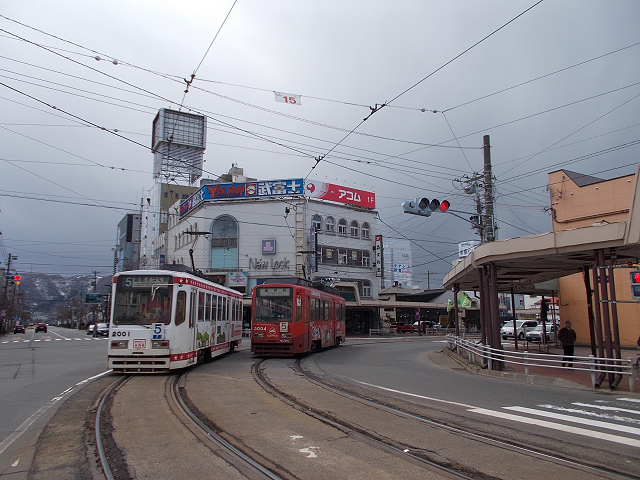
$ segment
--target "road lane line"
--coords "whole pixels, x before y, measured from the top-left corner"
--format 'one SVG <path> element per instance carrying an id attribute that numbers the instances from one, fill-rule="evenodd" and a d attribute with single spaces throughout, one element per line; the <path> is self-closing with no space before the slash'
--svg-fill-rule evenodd
<path id="1" fill-rule="evenodd" d="M 74 390 L 78 386 L 82 385 L 111 372 L 113 370 L 108 370 L 97 375 L 88 378 L 75 384 L 75 386 L 67 389 L 59 395 L 51 400 L 48 404 L 43 406 L 34 413 L 18 427 L 5 439 L 0 444 L 0 455 L 16 440 L 41 416 L 67 394 Z"/>

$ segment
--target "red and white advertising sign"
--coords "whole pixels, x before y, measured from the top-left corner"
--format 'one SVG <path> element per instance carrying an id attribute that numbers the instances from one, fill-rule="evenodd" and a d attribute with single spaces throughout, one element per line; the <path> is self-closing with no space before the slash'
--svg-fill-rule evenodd
<path id="1" fill-rule="evenodd" d="M 375 208 L 375 193 L 338 185 L 322 182 L 311 181 L 305 183 L 305 194 L 310 197 L 363 207 L 373 209 Z"/>

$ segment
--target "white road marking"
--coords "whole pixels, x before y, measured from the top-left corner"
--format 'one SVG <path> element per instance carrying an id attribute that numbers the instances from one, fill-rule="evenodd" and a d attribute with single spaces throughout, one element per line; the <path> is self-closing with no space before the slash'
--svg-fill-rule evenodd
<path id="1" fill-rule="evenodd" d="M 567 415 L 551 412 L 516 406 L 504 407 L 505 409 L 552 419 L 586 425 L 594 427 L 632 434 L 640 437 L 640 428 L 606 422 Z"/>
<path id="2" fill-rule="evenodd" d="M 39 409 L 26 420 L 13 432 L 4 440 L 0 444 L 0 455 L 16 440 L 43 414 L 65 395 L 71 392 L 76 387 L 70 387 L 56 397 L 53 398 L 50 402 Z M 76 384 L 78 386 L 107 374 L 113 370 L 108 370 L 97 375 L 88 378 Z"/>
<path id="3" fill-rule="evenodd" d="M 631 414 L 640 415 L 640 410 L 635 410 L 617 407 L 614 407 L 602 405 L 589 404 L 580 402 L 574 402 L 573 405 L 591 408 L 608 411 L 622 412 Z"/>
<path id="4" fill-rule="evenodd" d="M 358 381 L 357 383 L 375 388 L 416 398 L 424 399 L 442 403 L 465 407 L 467 411 L 480 414 L 513 421 L 517 422 L 540 426 L 551 429 L 604 440 L 636 447 L 640 447 L 640 439 L 629 438 L 596 431 L 573 426 L 560 424 L 538 419 L 525 417 L 508 413 L 481 408 L 461 403 L 434 398 L 402 391 L 364 382 Z M 550 414 L 547 416 L 558 415 L 576 423 L 585 423 L 589 425 L 604 424 L 603 428 L 615 429 L 630 432 L 624 429 L 632 429 L 631 431 L 635 436 L 635 432 L 640 430 L 634 427 L 619 426 L 619 428 L 613 428 L 610 424 L 589 420 L 577 420 L 572 417 L 565 415 L 554 414 L 550 412 L 541 412 Z M 520 409 L 525 407 L 503 407 L 513 409 Z M 536 412 L 538 411 L 531 409 L 526 409 Z"/>
<path id="5" fill-rule="evenodd" d="M 640 448 L 640 439 L 636 439 L 619 436 L 567 425 L 560 424 L 538 419 L 532 418 L 496 411 L 480 408 L 469 409 L 470 412 L 527 424 L 539 426 L 551 429 L 575 434 L 592 438 L 596 438 L 612 442 Z"/>
<path id="6" fill-rule="evenodd" d="M 356 383 L 380 389 L 382 390 L 400 394 L 416 398 L 424 399 L 438 402 L 453 405 L 460 406 L 466 408 L 475 408 L 474 406 L 457 402 L 449 401 L 436 398 L 411 393 L 372 384 L 366 382 L 356 381 Z"/>

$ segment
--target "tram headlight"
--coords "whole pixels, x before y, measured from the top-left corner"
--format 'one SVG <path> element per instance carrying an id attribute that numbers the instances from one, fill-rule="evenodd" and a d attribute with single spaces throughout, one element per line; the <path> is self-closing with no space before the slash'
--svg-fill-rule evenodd
<path id="1" fill-rule="evenodd" d="M 292 333 L 281 333 L 281 338 L 292 338 Z"/>
<path id="2" fill-rule="evenodd" d="M 253 333 L 254 338 L 264 338 L 265 336 L 266 335 L 262 332 L 254 332 L 254 335 Z"/>
<path id="3" fill-rule="evenodd" d="M 152 343 L 152 348 L 155 349 L 168 349 L 169 347 L 169 340 L 153 340 Z"/>
<path id="4" fill-rule="evenodd" d="M 112 340 L 110 345 L 111 349 L 127 349 L 128 347 L 128 340 Z"/>

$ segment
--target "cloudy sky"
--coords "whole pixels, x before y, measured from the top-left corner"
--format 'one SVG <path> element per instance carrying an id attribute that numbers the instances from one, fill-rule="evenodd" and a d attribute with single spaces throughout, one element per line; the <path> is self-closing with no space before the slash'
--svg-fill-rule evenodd
<path id="1" fill-rule="evenodd" d="M 490 134 L 499 239 L 552 231 L 546 173 L 562 168 L 606 179 L 634 173 L 640 150 L 640 5 L 637 0 L 490 1 L 382 0 L 229 0 L 174 2 L 156 0 L 1 1 L 0 7 L 0 262 L 13 254 L 17 270 L 67 275 L 112 272 L 116 225 L 126 212 L 138 210 L 141 198 L 152 185 L 151 123 L 159 108 L 181 108 L 208 115 L 205 177 L 216 177 L 236 163 L 250 176 L 260 179 L 303 177 L 375 191 L 382 235 L 413 240 L 415 281 L 436 288 L 458 254 L 458 242 L 477 239 L 465 214 L 442 214 L 424 218 L 402 214 L 401 201 L 419 196 L 447 199 L 458 213 L 475 211 L 474 196 L 464 194 L 461 181 L 483 169 L 482 136 Z M 300 106 L 275 102 L 275 91 L 301 96 Z M 184 79 L 196 75 L 186 96 Z"/>

